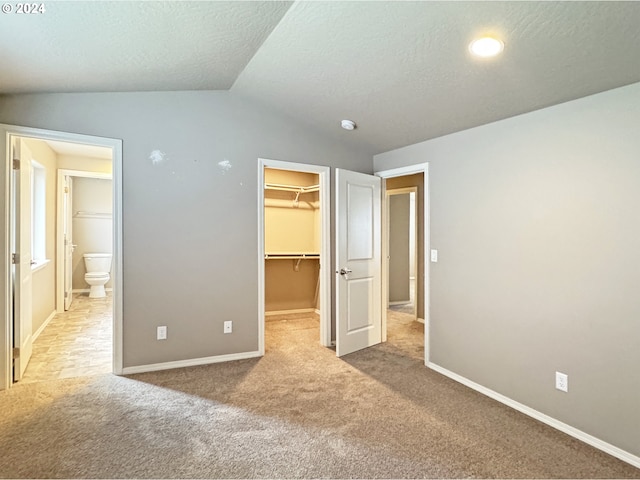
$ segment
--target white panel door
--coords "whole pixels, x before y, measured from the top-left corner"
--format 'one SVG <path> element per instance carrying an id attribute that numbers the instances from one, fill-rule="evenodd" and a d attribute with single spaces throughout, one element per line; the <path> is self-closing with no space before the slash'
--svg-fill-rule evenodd
<path id="1" fill-rule="evenodd" d="M 337 239 L 336 264 L 336 356 L 342 356 L 382 342 L 381 307 L 381 178 L 340 169 L 336 169 L 336 235 Z"/>
<path id="2" fill-rule="evenodd" d="M 32 215 L 31 204 L 32 193 L 31 176 L 31 154 L 23 140 L 17 140 L 15 145 L 13 158 L 19 160 L 19 167 L 13 169 L 14 175 L 14 250 L 17 260 L 14 267 L 14 348 L 19 348 L 19 352 L 16 356 L 14 363 L 14 381 L 21 380 L 32 354 L 32 308 L 31 241 L 31 219 Z"/>
<path id="3" fill-rule="evenodd" d="M 64 179 L 63 206 L 63 227 L 64 249 L 64 311 L 69 310 L 73 298 L 72 291 L 72 255 L 76 245 L 73 244 L 72 225 L 72 177 L 65 174 Z"/>

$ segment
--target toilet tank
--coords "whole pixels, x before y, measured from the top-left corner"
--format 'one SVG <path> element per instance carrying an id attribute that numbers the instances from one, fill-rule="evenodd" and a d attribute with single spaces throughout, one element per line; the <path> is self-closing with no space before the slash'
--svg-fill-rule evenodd
<path id="1" fill-rule="evenodd" d="M 109 273 L 111 269 L 112 254 L 106 253 L 87 253 L 83 255 L 87 274 L 88 273 L 99 272 L 104 272 Z"/>

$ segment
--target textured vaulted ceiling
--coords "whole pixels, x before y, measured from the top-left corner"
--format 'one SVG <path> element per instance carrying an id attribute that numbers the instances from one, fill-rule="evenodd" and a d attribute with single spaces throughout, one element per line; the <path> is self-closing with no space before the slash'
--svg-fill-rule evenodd
<path id="1" fill-rule="evenodd" d="M 291 2 L 143 1 L 49 1 L 44 3 L 46 10 L 43 14 L 0 14 L 0 52 L 3 66 L 0 70 L 0 92 L 5 93 L 42 92 L 83 92 L 228 89 L 288 9 Z"/>
<path id="2" fill-rule="evenodd" d="M 624 85 L 640 81 L 640 2 L 393 2 L 287 2 L 47 2 L 47 13 L 27 16 L 12 14 L 0 15 L 0 93 L 222 89 L 258 100 L 329 134 L 356 143 L 373 154 Z M 506 42 L 503 56 L 492 60 L 476 60 L 469 55 L 467 45 L 474 36 L 487 33 L 496 34 Z M 342 118 L 354 119 L 359 127 L 351 134 L 338 129 Z"/>

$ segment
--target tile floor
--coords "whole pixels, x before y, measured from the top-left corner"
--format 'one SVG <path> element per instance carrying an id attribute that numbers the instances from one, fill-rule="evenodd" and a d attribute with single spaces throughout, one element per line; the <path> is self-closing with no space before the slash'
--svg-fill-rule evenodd
<path id="1" fill-rule="evenodd" d="M 106 298 L 89 298 L 87 293 L 76 293 L 69 311 L 56 315 L 33 344 L 33 353 L 24 375 L 19 383 L 30 383 L 56 379 L 112 372 L 112 295 L 109 291 Z"/>

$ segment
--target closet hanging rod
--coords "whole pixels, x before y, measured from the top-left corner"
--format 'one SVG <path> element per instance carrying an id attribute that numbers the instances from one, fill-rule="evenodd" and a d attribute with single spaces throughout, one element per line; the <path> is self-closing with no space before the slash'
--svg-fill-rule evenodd
<path id="1" fill-rule="evenodd" d="M 277 184 L 269 183 L 265 183 L 265 189 L 274 190 L 294 192 L 301 193 L 307 193 L 319 191 L 319 185 L 301 186 L 291 185 Z"/>
<path id="2" fill-rule="evenodd" d="M 265 254 L 265 259 L 291 259 L 295 260 L 310 259 L 319 259 L 321 254 Z"/>

